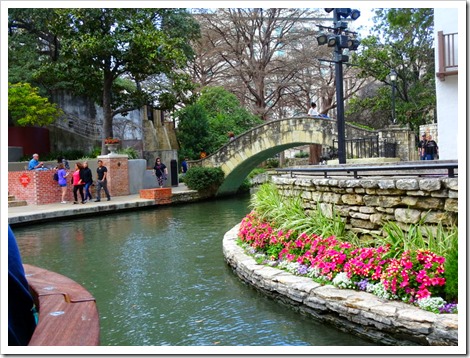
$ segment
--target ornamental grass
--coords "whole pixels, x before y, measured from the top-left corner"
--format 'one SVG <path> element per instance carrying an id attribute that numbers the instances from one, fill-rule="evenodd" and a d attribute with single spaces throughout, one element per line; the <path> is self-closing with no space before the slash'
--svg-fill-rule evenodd
<path id="1" fill-rule="evenodd" d="M 341 219 L 335 216 L 329 221 L 324 218 L 319 219 L 329 227 L 325 230 L 318 230 L 318 232 L 331 234 L 327 236 L 315 233 L 317 227 L 306 229 L 306 223 L 320 224 L 312 218 L 312 214 L 299 209 L 299 198 L 291 199 L 282 198 L 273 184 L 265 184 L 252 198 L 251 204 L 252 210 L 241 222 L 238 235 L 240 244 L 249 250 L 260 262 L 284 269 L 298 275 L 305 275 L 320 283 L 333 284 L 338 287 L 363 290 L 387 299 L 397 299 L 436 313 L 456 313 L 458 309 L 456 292 L 446 290 L 446 278 L 445 273 L 446 261 L 445 254 L 452 254 L 456 260 L 457 235 L 455 231 L 440 237 L 453 242 L 444 245 L 437 243 L 439 234 L 427 238 L 434 242 L 429 245 L 421 236 L 410 244 L 409 240 L 398 239 L 398 235 L 393 236 L 388 243 L 385 238 L 374 246 L 361 247 L 358 240 L 348 241 L 344 226 L 332 223 Z M 300 230 L 290 222 L 303 223 Z M 439 248 L 437 253 L 433 252 L 430 248 Z M 340 231 L 337 236 L 332 228 Z M 290 220 L 290 215 L 294 215 L 294 219 Z M 398 242 L 394 247 L 393 241 Z"/>

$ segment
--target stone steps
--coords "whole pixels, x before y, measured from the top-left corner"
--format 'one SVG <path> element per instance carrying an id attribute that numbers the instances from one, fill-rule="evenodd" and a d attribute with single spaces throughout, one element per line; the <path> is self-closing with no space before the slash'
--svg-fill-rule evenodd
<path id="1" fill-rule="evenodd" d="M 27 202 L 24 200 L 16 200 L 15 196 L 13 195 L 8 195 L 8 207 L 12 207 L 27 206 Z"/>

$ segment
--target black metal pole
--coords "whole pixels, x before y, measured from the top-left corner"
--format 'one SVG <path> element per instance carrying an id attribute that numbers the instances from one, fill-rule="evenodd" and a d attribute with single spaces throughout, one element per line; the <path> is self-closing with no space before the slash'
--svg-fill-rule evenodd
<path id="1" fill-rule="evenodd" d="M 344 109 L 343 86 L 343 72 L 342 49 L 340 45 L 340 41 L 337 41 L 335 48 L 335 73 L 336 87 L 337 109 L 337 120 L 338 142 L 338 159 L 340 164 L 346 164 L 345 134 Z M 337 9 L 335 7 L 334 12 L 334 20 L 335 24 L 340 20 L 337 13 Z"/>
<path id="2" fill-rule="evenodd" d="M 396 124 L 396 119 L 395 102 L 395 89 L 396 89 L 395 85 L 395 81 L 392 81 L 392 120 L 393 124 Z"/>

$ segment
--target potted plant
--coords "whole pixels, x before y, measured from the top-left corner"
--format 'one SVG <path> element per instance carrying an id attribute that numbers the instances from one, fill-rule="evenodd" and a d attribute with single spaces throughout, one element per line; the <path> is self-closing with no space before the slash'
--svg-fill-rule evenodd
<path id="1" fill-rule="evenodd" d="M 105 139 L 105 144 L 110 153 L 111 154 L 115 154 L 116 151 L 120 142 L 120 140 L 121 139 L 108 137 L 108 138 Z"/>

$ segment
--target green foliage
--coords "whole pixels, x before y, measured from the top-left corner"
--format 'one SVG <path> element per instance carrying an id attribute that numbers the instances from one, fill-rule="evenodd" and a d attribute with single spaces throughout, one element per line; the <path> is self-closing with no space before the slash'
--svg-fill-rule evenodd
<path id="1" fill-rule="evenodd" d="M 398 8 L 396 9 L 376 9 L 374 33 L 361 41 L 360 51 L 353 55 L 353 62 L 357 64 L 361 71 L 359 77 L 372 77 L 383 84 L 372 96 L 361 98 L 357 97 L 349 102 L 347 114 L 358 113 L 363 110 L 368 110 L 373 117 L 384 116 L 389 120 L 391 119 L 391 94 L 392 84 L 389 78 L 390 69 L 395 69 L 397 73 L 396 90 L 396 115 L 398 123 L 405 124 L 410 124 L 411 128 L 416 130 L 422 124 L 432 122 L 434 109 L 436 105 L 435 92 L 435 82 L 433 32 L 433 8 Z"/>
<path id="2" fill-rule="evenodd" d="M 368 130 L 372 130 L 371 131 L 375 130 L 375 129 L 367 125 L 355 122 L 349 121 L 347 121 L 347 123 L 355 126 L 361 128 Z"/>
<path id="3" fill-rule="evenodd" d="M 206 127 L 206 131 L 203 136 L 194 136 L 191 126 L 189 128 L 178 126 L 178 139 L 181 145 L 182 151 L 188 154 L 193 159 L 198 159 L 202 147 L 209 154 L 213 153 L 228 142 L 228 133 L 231 132 L 236 136 L 263 122 L 260 119 L 250 113 L 242 107 L 236 96 L 220 87 L 207 87 L 202 90 L 200 95 L 195 104 L 188 106 L 175 114 L 180 120 L 199 122 L 201 117 L 205 117 L 207 121 L 202 122 Z M 188 144 L 188 137 L 193 136 L 193 139 Z M 197 110 L 192 111 L 192 107 L 197 107 Z M 187 118 L 190 116 L 194 116 L 194 118 Z"/>
<path id="4" fill-rule="evenodd" d="M 335 236 L 339 240 L 351 239 L 355 235 L 347 231 L 345 223 L 337 213 L 333 209 L 330 214 L 324 213 L 318 203 L 315 211 L 307 212 L 303 206 L 303 201 L 301 197 L 286 198 L 281 196 L 275 184 L 271 183 L 262 184 L 250 200 L 250 207 L 255 210 L 262 220 L 272 223 L 273 227 L 285 230 L 291 230 L 294 234 L 299 235 L 300 233 L 315 234 L 325 237 Z"/>
<path id="5" fill-rule="evenodd" d="M 270 158 L 266 160 L 266 168 L 278 168 L 279 166 L 279 159 L 275 158 Z"/>
<path id="6" fill-rule="evenodd" d="M 390 245 L 390 250 L 387 257 L 394 258 L 400 258 L 404 251 L 415 251 L 419 249 L 428 249 L 439 256 L 446 257 L 448 253 L 452 251 L 454 243 L 457 239 L 458 235 L 458 227 L 453 225 L 450 229 L 446 229 L 440 224 L 433 230 L 424 224 L 425 217 L 419 222 L 408 226 L 406 230 L 401 227 L 398 223 L 391 221 L 384 223 L 382 229 L 386 235 L 375 235 L 375 245 Z"/>
<path id="7" fill-rule="evenodd" d="M 85 95 L 103 107 L 103 137 L 113 137 L 113 119 L 115 115 L 125 113 L 149 103 L 158 103 L 166 109 L 173 109 L 179 97 L 188 91 L 188 75 L 182 75 L 193 53 L 190 42 L 199 36 L 199 26 L 186 9 L 153 8 L 56 8 L 52 9 L 18 9 L 9 13 L 10 34 L 19 35 L 24 32 L 31 34 L 30 40 L 36 38 L 37 43 L 27 42 L 34 48 L 28 54 L 36 50 L 36 58 L 41 60 L 38 67 L 34 68 L 32 77 L 49 89 L 65 89 L 79 95 Z M 158 77 L 162 86 L 145 90 L 146 80 Z M 14 53 L 20 46 L 11 47 L 12 58 L 15 58 Z M 48 56 L 44 54 L 44 49 L 49 50 Z M 37 66 L 37 62 L 29 61 L 32 65 Z"/>
<path id="8" fill-rule="evenodd" d="M 445 276 L 446 282 L 445 289 L 446 299 L 448 302 L 457 301 L 458 297 L 458 240 L 457 227 L 451 233 L 451 235 L 447 238 L 450 242 L 450 246 L 445 256 L 446 259 L 445 264 Z"/>
<path id="9" fill-rule="evenodd" d="M 8 83 L 8 109 L 9 115 L 13 123 L 22 126 L 44 126 L 52 123 L 63 114 L 63 111 L 55 104 L 50 103 L 47 98 L 41 97 L 38 93 L 38 88 L 33 87 L 28 83 L 18 83 L 16 84 Z"/>
<path id="10" fill-rule="evenodd" d="M 101 156 L 101 148 L 99 147 L 94 147 L 92 151 L 89 153 L 89 157 L 93 158 L 97 158 L 100 154 Z"/>
<path id="11" fill-rule="evenodd" d="M 215 193 L 222 183 L 224 179 L 224 173 L 221 168 L 191 167 L 187 172 L 184 179 L 185 183 L 189 189 L 193 190 L 210 192 L 215 194 Z"/>
<path id="12" fill-rule="evenodd" d="M 237 191 L 237 193 L 245 193 L 250 191 L 251 185 L 251 184 L 248 178 L 245 178 L 240 186 Z"/>
<path id="13" fill-rule="evenodd" d="M 208 122 L 206 112 L 201 105 L 197 104 L 188 106 L 178 112 L 179 124 L 177 130 L 177 136 L 181 150 L 180 152 L 183 157 L 187 157 L 191 159 L 199 159 L 200 152 L 204 150 L 207 154 L 209 146 L 211 148 L 211 142 L 209 137 Z"/>
<path id="14" fill-rule="evenodd" d="M 255 168 L 248 174 L 247 178 L 250 179 L 251 179 L 260 174 L 266 173 L 266 169 L 264 168 Z"/>
<path id="15" fill-rule="evenodd" d="M 302 151 L 295 153 L 294 157 L 297 158 L 307 158 L 309 157 L 309 153 L 307 152 Z"/>
<path id="16" fill-rule="evenodd" d="M 128 155 L 128 159 L 137 159 L 139 158 L 139 154 L 135 148 L 129 147 L 125 147 L 127 148 L 122 148 L 117 150 L 117 153 L 121 154 L 125 154 Z"/>
<path id="17" fill-rule="evenodd" d="M 76 150 L 75 149 L 73 150 L 68 150 L 51 152 L 47 154 L 41 156 L 41 160 L 48 161 L 55 161 L 60 157 L 64 158 L 68 160 L 75 160 L 83 158 L 86 154 L 81 150 L 80 149 Z M 32 158 L 28 157 L 23 160 L 29 160 Z"/>

